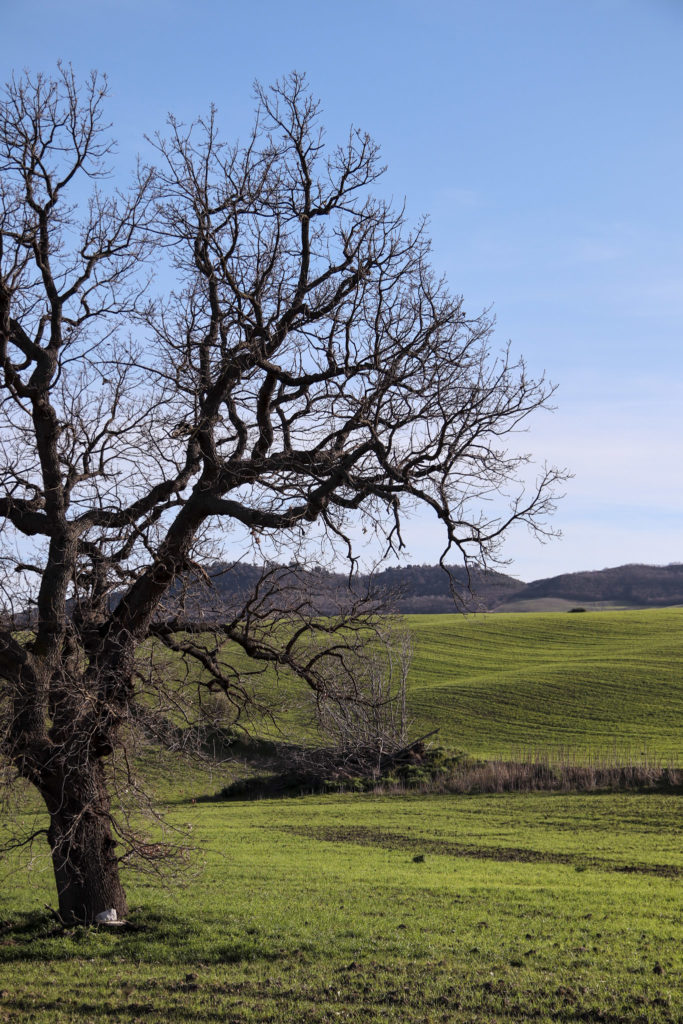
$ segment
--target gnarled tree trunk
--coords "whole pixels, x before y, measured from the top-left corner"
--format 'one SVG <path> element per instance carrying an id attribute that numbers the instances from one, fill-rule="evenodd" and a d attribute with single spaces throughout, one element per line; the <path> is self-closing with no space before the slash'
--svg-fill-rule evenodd
<path id="1" fill-rule="evenodd" d="M 114 908 L 119 918 L 125 918 L 127 911 L 126 896 L 120 880 L 116 846 L 111 830 L 110 803 L 101 762 L 97 761 L 61 773 L 50 793 L 44 794 L 50 817 L 48 836 L 57 887 L 60 916 L 65 923 L 92 923 L 100 912 Z"/>

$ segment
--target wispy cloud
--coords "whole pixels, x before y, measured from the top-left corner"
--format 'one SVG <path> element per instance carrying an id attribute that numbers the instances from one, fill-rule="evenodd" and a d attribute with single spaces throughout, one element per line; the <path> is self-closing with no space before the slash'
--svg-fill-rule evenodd
<path id="1" fill-rule="evenodd" d="M 437 202 L 453 207 L 471 209 L 480 207 L 484 205 L 484 199 L 481 193 L 476 190 L 462 187 L 449 186 L 438 190 L 436 197 Z"/>

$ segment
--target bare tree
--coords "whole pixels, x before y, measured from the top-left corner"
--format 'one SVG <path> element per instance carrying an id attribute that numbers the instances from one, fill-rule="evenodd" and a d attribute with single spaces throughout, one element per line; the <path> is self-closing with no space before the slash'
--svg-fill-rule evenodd
<path id="1" fill-rule="evenodd" d="M 128 849 L 147 849 L 112 813 L 109 782 L 135 723 L 146 719 L 164 684 L 145 639 L 173 652 L 173 664 L 197 662 L 207 683 L 238 711 L 251 698 L 242 663 L 221 652 L 228 641 L 257 661 L 293 671 L 322 700 L 363 700 L 356 661 L 378 619 L 368 595 L 342 603 L 339 615 L 322 618 L 300 587 L 268 572 L 255 592 L 230 611 L 210 615 L 215 640 L 207 640 L 207 615 L 178 583 L 191 572 L 201 578 L 201 551 L 230 523 L 250 532 L 254 545 L 276 544 L 305 562 L 312 543 L 355 560 L 354 538 L 366 530 L 382 540 L 384 554 L 400 549 L 402 518 L 417 505 L 431 509 L 444 527 L 444 557 L 456 548 L 465 564 L 486 564 L 513 523 L 544 531 L 559 473 L 544 469 L 529 492 L 521 480 L 530 457 L 513 453 L 505 440 L 552 392 L 544 380 L 530 380 L 522 363 L 490 353 L 490 318 L 468 315 L 431 270 L 425 226 L 410 231 L 402 213 L 369 191 L 382 172 L 375 143 L 355 129 L 336 149 L 325 144 L 317 105 L 297 73 L 259 94 L 253 132 L 244 145 L 226 145 L 219 137 L 215 111 L 187 127 L 171 119 L 168 135 L 155 137 L 157 167 L 139 166 L 127 191 L 108 188 L 109 126 L 102 120 L 107 81 L 94 75 L 80 86 L 63 66 L 54 78 L 24 76 L 9 83 L 0 111 L 0 376 L 3 629 L 0 634 L 4 756 L 14 772 L 34 785 L 45 802 L 61 914 L 65 920 L 90 920 L 105 907 L 127 912 L 117 865 Z M 158 260 L 177 283 L 163 298 L 151 298 Z"/>

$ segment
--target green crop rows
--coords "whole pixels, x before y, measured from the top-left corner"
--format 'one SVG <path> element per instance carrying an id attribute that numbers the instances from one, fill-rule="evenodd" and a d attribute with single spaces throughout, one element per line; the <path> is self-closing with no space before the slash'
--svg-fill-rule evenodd
<path id="1" fill-rule="evenodd" d="M 408 701 L 415 733 L 439 729 L 437 743 L 462 749 L 479 758 L 550 754 L 583 760 L 592 755 L 602 758 L 653 759 L 683 767 L 683 608 L 664 610 L 480 615 L 426 615 L 406 617 L 405 623 L 412 636 L 414 654 L 409 678 Z M 277 684 L 270 673 L 261 682 L 270 698 L 277 694 L 289 708 L 282 717 L 283 735 L 310 736 L 302 701 L 301 685 L 283 675 Z M 256 731 L 270 731 L 266 721 Z"/>
<path id="2" fill-rule="evenodd" d="M 681 764 L 683 752 L 683 609 L 569 614 L 529 614 L 458 616 L 416 616 L 409 619 L 415 650 L 408 693 L 418 729 L 439 728 L 442 743 L 458 746 L 477 756 L 510 756 L 518 752 L 563 751 L 567 753 L 655 757 Z"/>

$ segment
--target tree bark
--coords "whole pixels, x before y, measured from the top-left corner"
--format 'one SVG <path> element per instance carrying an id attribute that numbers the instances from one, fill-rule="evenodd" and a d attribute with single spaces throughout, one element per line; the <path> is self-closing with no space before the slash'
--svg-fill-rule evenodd
<path id="1" fill-rule="evenodd" d="M 66 924 L 93 923 L 99 913 L 114 907 L 120 920 L 126 917 L 127 911 L 126 896 L 120 880 L 116 844 L 111 832 L 110 805 L 102 764 L 98 762 L 70 769 L 60 780 L 58 798 L 52 793 L 45 797 L 50 815 L 48 835 L 57 887 L 60 917 Z"/>

